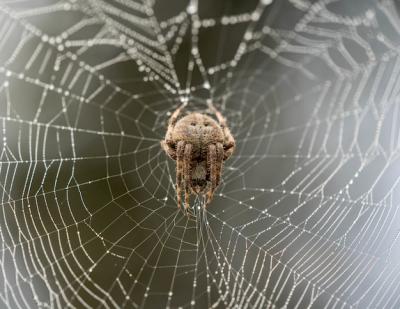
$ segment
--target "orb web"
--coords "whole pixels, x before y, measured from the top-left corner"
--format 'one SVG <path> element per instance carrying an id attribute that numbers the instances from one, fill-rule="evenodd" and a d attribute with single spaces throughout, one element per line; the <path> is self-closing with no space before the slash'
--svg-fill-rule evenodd
<path id="1" fill-rule="evenodd" d="M 9 308 L 121 308 L 397 308 L 400 304 L 400 217 L 399 210 L 400 88 L 400 22 L 397 1 L 294 0 L 274 1 L 177 1 L 172 4 L 164 1 L 46 1 L 3 1 L 0 5 L 0 186 L 1 206 L 0 303 Z M 175 189 L 175 165 L 159 148 L 169 116 L 181 103 L 188 103 L 187 110 L 206 111 L 209 100 L 224 114 L 237 141 L 237 151 L 224 167 L 223 181 L 207 210 L 201 197 L 191 200 L 195 216 L 186 217 L 177 207 Z"/>

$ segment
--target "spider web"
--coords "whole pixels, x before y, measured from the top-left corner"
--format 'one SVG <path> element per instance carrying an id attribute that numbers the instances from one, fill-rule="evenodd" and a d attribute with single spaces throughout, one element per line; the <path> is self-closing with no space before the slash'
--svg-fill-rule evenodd
<path id="1" fill-rule="evenodd" d="M 167 1 L 90 0 L 86 1 L 4 0 L 0 3 L 0 190 L 1 202 L 0 305 L 11 308 L 121 308 L 396 308 L 400 306 L 400 217 L 399 210 L 400 140 L 400 23 L 397 1 L 347 0 Z M 159 149 L 170 114 L 183 102 L 188 102 L 188 110 L 205 111 L 209 99 L 224 114 L 237 141 L 237 150 L 224 167 L 223 180 L 210 206 L 203 211 L 201 199 L 191 200 L 196 216 L 187 218 L 177 207 L 175 193 L 175 164 Z"/>

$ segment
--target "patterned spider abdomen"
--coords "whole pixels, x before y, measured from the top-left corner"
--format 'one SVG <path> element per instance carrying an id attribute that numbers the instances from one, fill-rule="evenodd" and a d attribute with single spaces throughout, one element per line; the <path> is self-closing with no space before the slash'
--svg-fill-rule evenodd
<path id="1" fill-rule="evenodd" d="M 214 144 L 218 142 L 223 143 L 224 139 L 224 134 L 222 129 L 218 123 L 213 119 L 206 115 L 198 113 L 192 113 L 180 119 L 176 124 L 173 131 L 173 139 L 176 141 L 183 141 L 192 144 L 192 159 L 200 161 L 206 160 L 207 152 L 207 146 L 210 144 Z"/>

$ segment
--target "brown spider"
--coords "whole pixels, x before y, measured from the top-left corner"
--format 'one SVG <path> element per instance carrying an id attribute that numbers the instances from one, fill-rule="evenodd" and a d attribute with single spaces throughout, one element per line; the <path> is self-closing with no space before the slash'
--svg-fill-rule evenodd
<path id="1" fill-rule="evenodd" d="M 195 112 L 189 114 L 178 120 L 179 115 L 186 104 L 184 104 L 175 110 L 169 120 L 165 139 L 161 141 L 161 145 L 170 158 L 176 161 L 176 186 L 178 207 L 181 208 L 181 195 L 184 190 L 185 202 L 185 210 L 189 209 L 189 200 L 191 194 L 202 194 L 207 195 L 206 206 L 211 202 L 214 192 L 219 184 L 221 177 L 223 165 L 223 161 L 227 160 L 232 154 L 235 148 L 235 141 L 229 129 L 226 124 L 226 121 L 219 111 L 210 103 L 209 108 L 216 116 L 218 122 L 209 116 L 201 113 Z"/>

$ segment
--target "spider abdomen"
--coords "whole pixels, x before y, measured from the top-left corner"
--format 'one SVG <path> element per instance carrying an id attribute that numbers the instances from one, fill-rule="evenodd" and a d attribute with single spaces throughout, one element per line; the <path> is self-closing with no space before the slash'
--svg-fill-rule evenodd
<path id="1" fill-rule="evenodd" d="M 178 121 L 174 129 L 174 139 L 177 141 L 184 141 L 185 143 L 189 143 L 193 145 L 193 153 L 198 153 L 206 146 L 211 143 L 219 142 L 223 143 L 224 139 L 224 135 L 223 131 L 216 121 L 209 116 L 198 113 L 191 113 Z"/>

